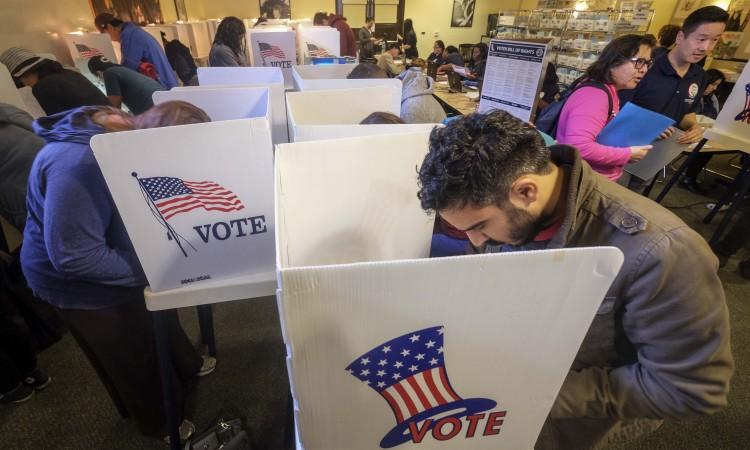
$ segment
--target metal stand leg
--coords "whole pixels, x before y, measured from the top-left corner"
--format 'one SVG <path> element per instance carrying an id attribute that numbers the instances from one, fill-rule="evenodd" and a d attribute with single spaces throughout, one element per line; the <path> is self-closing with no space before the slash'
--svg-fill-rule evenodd
<path id="1" fill-rule="evenodd" d="M 216 357 L 216 348 L 213 323 L 212 305 L 208 304 L 209 305 L 203 305 L 197 306 L 198 316 L 202 341 L 208 348 L 209 356 Z"/>
<path id="2" fill-rule="evenodd" d="M 729 201 L 741 188 L 743 180 L 750 171 L 750 158 L 747 157 L 733 183 L 729 186 L 727 191 L 720 201 L 716 203 L 714 207 L 705 217 L 702 221 L 706 224 L 710 223 L 718 212 L 720 211 L 721 207 Z M 736 200 L 741 201 L 741 197 Z"/>
<path id="3" fill-rule="evenodd" d="M 180 450 L 181 446 L 178 419 L 175 403 L 174 394 L 172 383 L 172 375 L 171 358 L 166 327 L 164 322 L 163 311 L 152 311 L 153 318 L 156 347 L 163 393 L 163 400 L 170 440 L 170 450 Z"/>
<path id="4" fill-rule="evenodd" d="M 699 142 L 676 172 L 673 175 L 659 194 L 655 200 L 658 203 L 660 203 L 673 186 L 677 182 L 688 166 L 691 163 L 696 159 L 700 151 L 708 140 L 704 138 Z"/>
<path id="5" fill-rule="evenodd" d="M 654 176 L 651 181 L 647 187 L 643 192 L 642 195 L 646 197 L 649 197 L 649 195 L 654 186 L 657 181 L 658 177 L 658 173 Z"/>
<path id="6" fill-rule="evenodd" d="M 750 177 L 744 175 L 741 187 L 737 194 L 737 197 L 727 212 L 712 236 L 712 237 L 709 243 L 713 248 L 718 242 L 731 219 L 740 207 L 744 200 L 745 195 L 750 191 Z"/>

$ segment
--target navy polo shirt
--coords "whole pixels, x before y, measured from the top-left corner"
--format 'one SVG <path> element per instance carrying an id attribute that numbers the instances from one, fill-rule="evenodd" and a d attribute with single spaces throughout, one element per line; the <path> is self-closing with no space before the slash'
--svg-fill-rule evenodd
<path id="1" fill-rule="evenodd" d="M 706 73 L 698 64 L 691 64 L 684 77 L 680 77 L 672 66 L 666 54 L 656 59 L 652 67 L 634 90 L 631 101 L 637 105 L 672 118 L 678 125 L 686 114 L 698 112 L 700 103 L 706 83 Z"/>

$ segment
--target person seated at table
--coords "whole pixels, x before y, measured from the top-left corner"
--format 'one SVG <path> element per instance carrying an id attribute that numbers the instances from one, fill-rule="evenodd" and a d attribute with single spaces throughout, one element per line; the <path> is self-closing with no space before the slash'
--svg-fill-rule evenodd
<path id="1" fill-rule="evenodd" d="M 212 67 L 242 67 L 248 65 L 247 54 L 246 33 L 246 29 L 243 21 L 233 15 L 222 19 L 217 29 L 215 37 L 209 55 L 209 65 Z"/>
<path id="2" fill-rule="evenodd" d="M 590 164 L 593 170 L 613 181 L 617 181 L 622 176 L 624 166 L 629 162 L 637 161 L 646 156 L 651 145 L 624 147 L 608 146 L 598 143 L 596 139 L 604 127 L 619 111 L 618 90 L 635 88 L 652 63 L 650 42 L 641 36 L 631 34 L 615 38 L 604 48 L 596 62 L 589 66 L 580 82 L 573 87 L 573 93 L 569 96 L 562 109 L 559 119 L 556 138 L 559 143 L 574 146 L 578 149 L 582 158 Z M 610 109 L 612 103 L 612 115 L 608 116 Z"/>
<path id="3" fill-rule="evenodd" d="M 445 63 L 438 68 L 438 74 L 443 74 L 447 71 L 452 70 L 454 66 L 464 67 L 464 62 L 458 50 L 455 46 L 450 45 L 445 48 L 442 58 Z"/>
<path id="4" fill-rule="evenodd" d="M 483 79 L 485 71 L 489 48 L 487 44 L 483 43 L 477 43 L 472 49 L 472 59 L 467 66 L 468 72 L 466 76 L 467 79 L 473 81 L 480 81 Z"/>
<path id="5" fill-rule="evenodd" d="M 375 64 L 368 62 L 362 62 L 355 66 L 355 68 L 347 75 L 346 79 L 358 79 L 385 78 L 389 78 L 388 73 L 382 68 Z"/>
<path id="6" fill-rule="evenodd" d="M 152 97 L 154 92 L 166 90 L 159 82 L 124 66 L 115 63 L 103 56 L 95 56 L 88 60 L 88 67 L 90 72 L 103 80 L 108 99 L 117 109 L 124 104 L 134 116 L 142 113 L 154 106 Z"/>
<path id="7" fill-rule="evenodd" d="M 370 114 L 359 122 L 362 125 L 385 124 L 405 124 L 406 122 L 398 116 L 394 114 L 387 112 L 377 111 Z"/>
<path id="8" fill-rule="evenodd" d="M 447 62 L 443 59 L 443 55 L 445 51 L 445 43 L 441 40 L 435 40 L 433 47 L 433 52 L 429 55 L 427 59 L 427 63 L 437 63 L 438 67 L 443 65 Z"/>
<path id="9" fill-rule="evenodd" d="M 35 160 L 29 176 L 27 205 L 28 215 L 21 254 L 23 272 L 35 294 L 58 310 L 123 417 L 132 417 L 141 433 L 148 436 L 163 437 L 167 434 L 152 320 L 145 306 L 144 291 L 147 280 L 89 143 L 93 136 L 108 132 L 133 130 L 132 116 L 114 107 L 95 106 L 78 108 L 34 121 L 34 129 L 47 143 Z M 174 379 L 178 414 L 182 415 L 185 389 L 197 376 L 210 373 L 215 367 L 215 359 L 202 359 L 192 345 L 179 324 L 176 312 L 172 311 L 165 318 L 172 354 L 173 370 L 170 375 Z M 187 438 L 196 428 L 185 419 L 180 427 L 181 437 Z M 147 112 L 141 117 L 144 122 L 154 115 Z M 209 118 L 203 113 L 203 122 Z"/>
<path id="10" fill-rule="evenodd" d="M 707 78 L 706 81 L 706 86 L 703 95 L 700 100 L 700 104 L 698 114 L 708 117 L 715 120 L 717 117 L 720 110 L 720 103 L 716 95 L 716 92 L 719 87 L 726 79 L 724 74 L 720 71 L 716 69 L 710 69 L 706 71 Z"/>
<path id="11" fill-rule="evenodd" d="M 379 56 L 377 66 L 385 70 L 389 77 L 395 77 L 403 71 L 403 66 L 395 64 L 394 59 L 396 57 L 400 54 L 400 47 L 398 43 L 392 42 L 387 45 L 387 50 Z"/>
<path id="12" fill-rule="evenodd" d="M 397 78 L 402 81 L 401 111 L 400 116 L 407 123 L 441 123 L 446 117 L 445 112 L 440 104 L 433 95 L 434 91 L 434 80 L 430 77 L 423 73 L 421 67 L 413 67 L 400 74 Z"/>

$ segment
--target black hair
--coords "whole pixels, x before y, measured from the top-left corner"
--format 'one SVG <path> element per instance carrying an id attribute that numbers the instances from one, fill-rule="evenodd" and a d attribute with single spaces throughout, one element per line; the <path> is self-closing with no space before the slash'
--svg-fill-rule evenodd
<path id="1" fill-rule="evenodd" d="M 404 38 L 410 32 L 416 33 L 415 32 L 412 19 L 409 18 L 404 21 L 403 26 L 403 30 Z"/>
<path id="2" fill-rule="evenodd" d="M 445 48 L 445 49 L 448 54 L 458 53 L 459 51 L 457 47 L 450 45 Z"/>
<path id="3" fill-rule="evenodd" d="M 29 69 L 26 73 L 28 74 L 32 73 L 36 73 L 40 80 L 50 75 L 61 73 L 65 71 L 64 67 L 58 62 L 53 60 L 47 59 L 43 59 L 40 63 Z"/>
<path id="4" fill-rule="evenodd" d="M 436 45 L 443 50 L 446 48 L 444 42 L 441 40 L 436 40 L 434 44 Z"/>
<path id="5" fill-rule="evenodd" d="M 314 16 L 313 20 L 313 24 L 315 25 L 319 25 L 321 24 L 323 20 L 328 20 L 329 14 L 325 12 L 317 12 Z"/>
<path id="6" fill-rule="evenodd" d="M 653 34 L 647 33 L 643 35 L 644 40 L 647 40 L 648 42 L 649 47 L 653 48 L 657 46 L 658 44 L 657 38 Z"/>
<path id="7" fill-rule="evenodd" d="M 662 26 L 657 35 L 658 39 L 659 45 L 663 47 L 671 47 L 675 43 L 677 35 L 681 29 L 681 26 L 670 24 Z"/>
<path id="8" fill-rule="evenodd" d="M 386 47 L 386 51 L 388 51 L 394 48 L 399 49 L 400 52 L 400 44 L 397 42 L 389 42 Z"/>
<path id="9" fill-rule="evenodd" d="M 684 36 L 688 36 L 700 26 L 700 25 L 708 23 L 727 23 L 729 19 L 729 14 L 723 9 L 717 6 L 706 6 L 698 9 L 689 14 L 682 24 L 682 31 Z"/>
<path id="10" fill-rule="evenodd" d="M 365 19 L 366 24 L 368 22 L 374 22 L 375 20 L 375 18 L 371 16 L 367 16 Z"/>
<path id="11" fill-rule="evenodd" d="M 95 56 L 90 58 L 87 65 L 89 70 L 93 75 L 100 71 L 102 72 L 109 68 L 114 67 L 119 65 L 103 56 Z"/>
<path id="12" fill-rule="evenodd" d="M 405 124 L 406 122 L 398 116 L 394 114 L 387 112 L 382 112 L 378 111 L 372 113 L 363 119 L 360 123 L 361 125 L 380 124 Z"/>
<path id="13" fill-rule="evenodd" d="M 721 80 L 722 82 L 726 81 L 726 78 L 724 74 L 720 71 L 716 69 L 709 69 L 705 71 L 707 76 L 706 86 L 707 86 L 713 83 L 718 80 Z"/>
<path id="14" fill-rule="evenodd" d="M 103 32 L 105 31 L 108 25 L 115 27 L 121 26 L 124 22 L 113 14 L 108 12 L 104 12 L 99 14 L 95 17 L 95 24 L 98 29 Z"/>
<path id="15" fill-rule="evenodd" d="M 224 45 L 228 47 L 238 56 L 245 53 L 246 45 L 244 37 L 246 33 L 244 22 L 238 18 L 233 16 L 229 16 L 222 19 L 217 29 L 213 44 L 214 45 Z"/>
<path id="16" fill-rule="evenodd" d="M 511 186 L 520 176 L 528 174 L 547 174 L 550 170 L 551 155 L 540 134 L 530 125 L 501 110 L 494 110 L 486 114 L 471 114 L 452 121 L 445 128 L 434 128 L 429 137 L 429 151 L 418 171 L 419 183 L 418 197 L 424 210 L 439 211 L 455 207 L 463 207 L 469 204 L 478 206 L 495 205 L 502 206 L 507 203 Z"/>
<path id="17" fill-rule="evenodd" d="M 362 62 L 357 65 L 346 77 L 348 79 L 362 79 L 385 78 L 389 78 L 387 72 L 383 69 L 375 64 L 368 62 Z"/>
<path id="18" fill-rule="evenodd" d="M 637 54 L 641 46 L 644 45 L 651 47 L 653 42 L 644 36 L 632 34 L 628 34 L 614 39 L 604 48 L 600 54 L 598 59 L 587 68 L 585 72 L 586 77 L 594 81 L 605 83 L 611 83 L 611 69 L 619 66 L 627 62 Z"/>
<path id="19" fill-rule="evenodd" d="M 488 56 L 489 46 L 485 43 L 479 43 L 473 46 L 473 48 L 478 48 L 480 51 L 480 56 L 482 60 L 486 60 Z"/>

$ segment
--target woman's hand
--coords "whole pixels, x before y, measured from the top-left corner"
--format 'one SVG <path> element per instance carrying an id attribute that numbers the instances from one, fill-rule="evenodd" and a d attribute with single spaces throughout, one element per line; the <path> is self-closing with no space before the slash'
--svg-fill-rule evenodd
<path id="1" fill-rule="evenodd" d="M 643 146 L 630 146 L 631 153 L 631 157 L 629 162 L 636 162 L 641 160 L 648 154 L 649 150 L 654 147 L 651 145 L 647 145 Z"/>
<path id="2" fill-rule="evenodd" d="M 674 132 L 674 127 L 668 127 L 666 130 L 661 133 L 657 139 L 662 140 L 668 139 Z"/>

